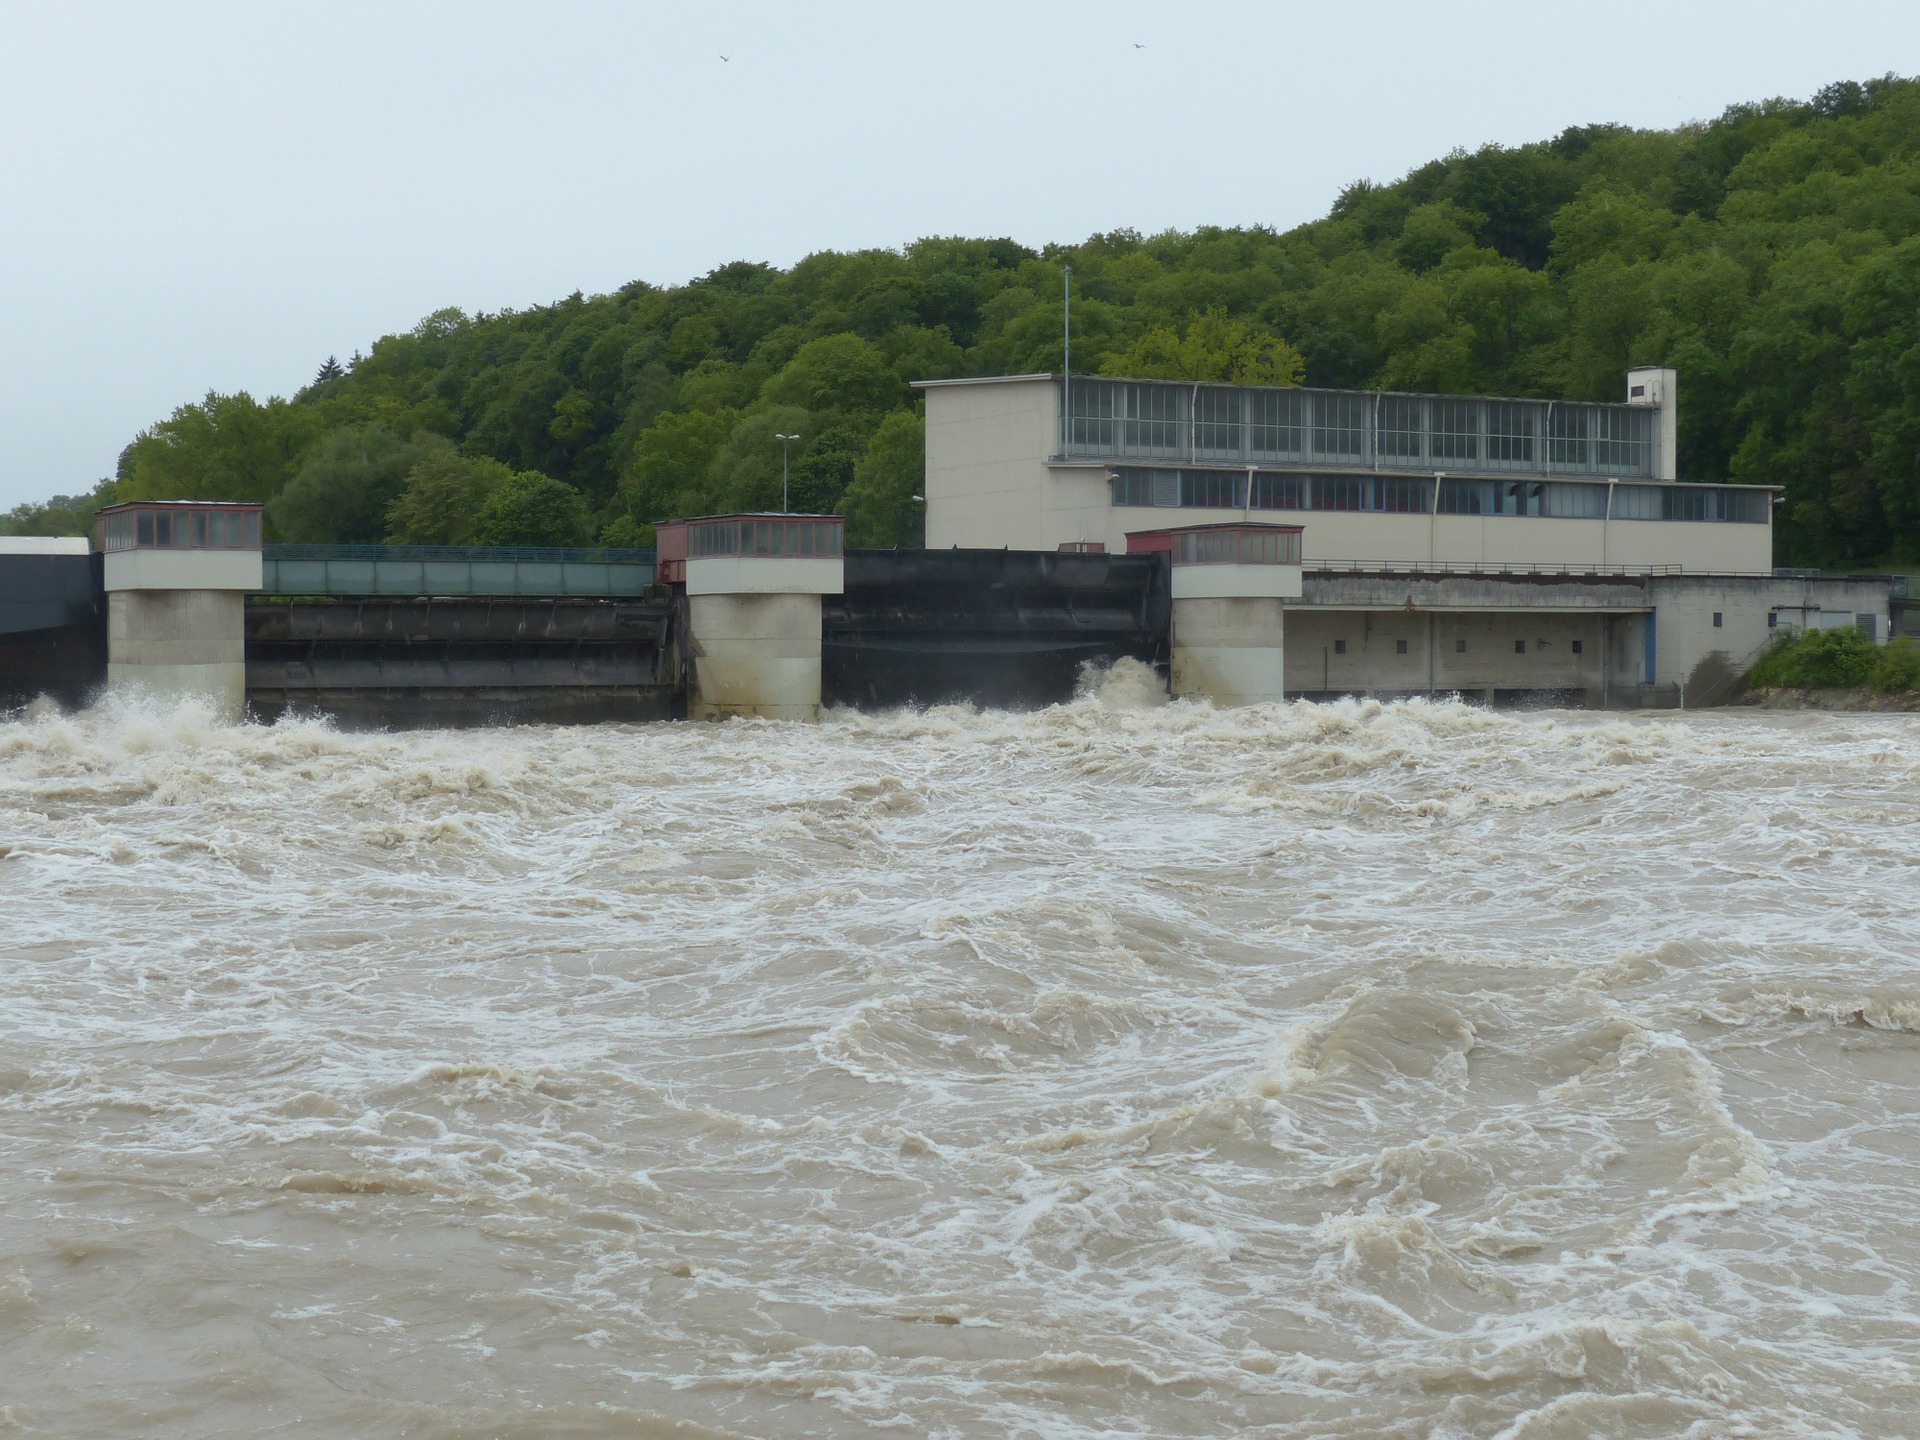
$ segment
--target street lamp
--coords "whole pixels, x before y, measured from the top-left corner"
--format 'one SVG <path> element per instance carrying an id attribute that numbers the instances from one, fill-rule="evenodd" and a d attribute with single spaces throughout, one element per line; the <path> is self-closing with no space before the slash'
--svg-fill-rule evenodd
<path id="1" fill-rule="evenodd" d="M 788 448 L 790 443 L 798 440 L 802 437 L 797 433 L 792 434 L 776 433 L 775 438 L 782 442 L 783 462 L 782 513 L 789 513 L 788 498 Z"/>

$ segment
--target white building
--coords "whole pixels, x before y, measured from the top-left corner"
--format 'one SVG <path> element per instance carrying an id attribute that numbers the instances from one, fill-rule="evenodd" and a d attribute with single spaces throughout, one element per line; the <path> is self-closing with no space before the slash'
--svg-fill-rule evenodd
<path id="1" fill-rule="evenodd" d="M 1685 482 L 1676 476 L 1676 374 L 1667 368 L 1630 371 L 1623 404 L 1403 394 L 1039 375 L 919 382 L 926 399 L 927 547 L 1127 550 L 1130 536 L 1225 521 L 1301 525 L 1305 594 L 1287 606 L 1286 668 L 1288 693 L 1553 693 L 1595 704 L 1674 702 L 1746 667 L 1779 627 L 1856 625 L 1883 640 L 1889 632 L 1888 584 L 1774 575 L 1774 488 Z"/>

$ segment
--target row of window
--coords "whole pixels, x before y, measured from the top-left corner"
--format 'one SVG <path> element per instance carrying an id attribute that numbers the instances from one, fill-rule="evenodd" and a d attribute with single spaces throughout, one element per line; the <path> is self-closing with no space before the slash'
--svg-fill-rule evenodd
<path id="1" fill-rule="evenodd" d="M 122 511 L 101 517 L 101 544 L 104 551 L 119 551 L 137 548 L 203 549 L 257 549 L 261 547 L 260 511 L 216 509 L 201 510 L 168 508 Z"/>
<path id="2" fill-rule="evenodd" d="M 1399 476 L 1243 472 L 1137 467 L 1115 469 L 1111 481 L 1112 505 L 1172 508 L 1434 514 L 1436 480 Z M 1494 515 L 1584 519 L 1605 519 L 1611 490 L 1614 519 L 1766 523 L 1769 494 L 1756 488 L 1733 486 L 1615 485 L 1552 481 L 1446 480 L 1439 481 L 1437 513 L 1445 515 Z"/>
<path id="3" fill-rule="evenodd" d="M 693 522 L 689 527 L 689 553 L 691 557 L 750 556 L 800 558 L 830 558 L 842 555 L 843 523 L 837 518 L 764 518 Z"/>
<path id="4" fill-rule="evenodd" d="M 1371 465 L 1380 459 L 1431 468 L 1569 470 L 1627 476 L 1652 475 L 1658 413 L 1651 408 L 1562 402 L 1431 397 L 1347 392 L 1187 385 L 1178 383 L 1088 379 L 1071 380 L 1064 440 L 1067 454 L 1258 461 L 1262 459 Z"/>
<path id="5" fill-rule="evenodd" d="M 1300 530 L 1263 524 L 1255 527 L 1181 532 L 1173 536 L 1172 559 L 1174 564 L 1274 564 L 1297 565 L 1301 563 L 1301 537 Z"/>
<path id="6" fill-rule="evenodd" d="M 1395 655 L 1405 656 L 1409 654 L 1409 642 L 1405 639 L 1396 639 L 1395 644 Z M 1347 655 L 1347 641 L 1343 639 L 1335 639 L 1332 650 L 1338 655 Z M 1512 643 L 1515 654 L 1525 654 L 1527 650 L 1527 642 L 1523 639 L 1515 639 Z M 1468 643 L 1465 638 L 1455 640 L 1455 653 L 1464 654 L 1468 652 Z M 1570 641 L 1571 653 L 1578 655 L 1583 653 L 1583 640 L 1574 639 Z M 1551 642 L 1537 642 L 1543 646 Z"/>

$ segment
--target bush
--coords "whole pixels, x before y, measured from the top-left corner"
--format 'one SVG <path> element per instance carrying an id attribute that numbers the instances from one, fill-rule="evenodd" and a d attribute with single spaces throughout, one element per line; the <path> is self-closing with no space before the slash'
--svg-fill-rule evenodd
<path id="1" fill-rule="evenodd" d="M 1920 691 L 1920 641 L 1912 638 L 1897 638 L 1881 650 L 1871 682 L 1873 689 L 1885 692 Z"/>
<path id="2" fill-rule="evenodd" d="M 485 546 L 569 547 L 584 544 L 590 522 L 583 499 L 572 487 L 536 471 L 523 471 L 506 480 L 486 500 L 476 517 L 474 543 Z"/>
<path id="3" fill-rule="evenodd" d="M 1750 684 L 1759 687 L 1820 688 L 1864 686 L 1871 683 L 1881 659 L 1879 647 L 1856 628 L 1848 627 L 1790 634 L 1773 643 L 1747 675 Z"/>

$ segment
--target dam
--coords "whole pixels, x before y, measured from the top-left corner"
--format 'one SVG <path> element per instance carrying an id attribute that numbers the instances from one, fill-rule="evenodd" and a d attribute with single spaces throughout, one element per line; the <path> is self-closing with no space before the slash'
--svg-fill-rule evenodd
<path id="1" fill-rule="evenodd" d="M 42 695 L 75 707 L 106 687 L 120 645 L 129 682 L 231 675 L 214 687 L 255 719 L 321 713 L 353 726 L 681 719 L 697 712 L 700 641 L 681 561 L 649 551 L 270 545 L 210 552 L 228 572 L 185 588 L 198 607 L 144 605 L 116 565 L 140 550 L 136 518 L 133 547 L 101 554 L 82 541 L 13 541 L 0 555 L 0 708 L 16 708 Z M 1920 625 L 1900 576 L 1692 575 L 1679 566 L 1301 561 L 1296 546 L 1289 593 L 1267 602 L 1272 698 L 1459 696 L 1478 702 L 1630 709 L 1713 703 L 1780 628 L 1851 624 L 1883 638 Z M 1260 528 L 1218 523 L 1134 532 L 1128 548 L 847 550 L 835 557 L 834 588 L 804 610 L 816 706 L 869 710 L 949 703 L 1028 709 L 1069 700 L 1086 669 L 1137 660 L 1178 692 L 1178 605 L 1174 539 Z M 179 580 L 210 554 L 148 529 Z M 217 513 L 217 507 L 141 502 L 131 513 Z M 189 641 L 165 638 L 168 624 L 224 631 Z M 1215 591 L 1229 564 L 1203 571 Z M 141 585 L 167 582 L 149 563 Z"/>

